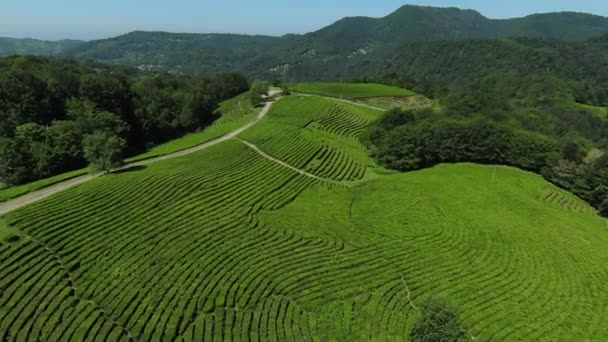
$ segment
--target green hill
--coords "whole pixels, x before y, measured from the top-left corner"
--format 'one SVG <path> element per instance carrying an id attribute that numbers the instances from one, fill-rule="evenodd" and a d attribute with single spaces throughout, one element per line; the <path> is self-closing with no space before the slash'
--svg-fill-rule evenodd
<path id="1" fill-rule="evenodd" d="M 404 340 L 420 315 L 419 306 L 429 296 L 442 297 L 454 307 L 469 336 L 479 340 L 606 340 L 608 329 L 603 322 L 608 306 L 607 288 L 608 236 L 604 221 L 583 202 L 533 174 L 506 167 L 467 164 L 441 165 L 428 170 L 399 174 L 382 169 L 370 159 L 358 138 L 381 113 L 370 108 L 314 96 L 292 96 L 279 100 L 265 119 L 239 137 L 195 154 L 151 165 L 145 169 L 102 177 L 6 215 L 0 223 L 0 337 L 4 340 L 218 340 Z"/>
<path id="2" fill-rule="evenodd" d="M 302 35 L 288 35 L 280 37 L 212 34 L 179 34 L 160 32 L 134 32 L 113 38 L 88 42 L 66 50 L 67 54 L 80 58 L 155 70 L 166 70 L 185 73 L 209 73 L 221 71 L 239 71 L 254 76 L 284 76 L 292 80 L 314 80 L 306 71 L 312 68 L 325 68 L 333 78 L 336 74 L 331 71 L 336 64 L 347 64 L 350 71 L 347 75 L 352 76 L 363 67 L 357 61 L 373 54 L 377 58 L 407 43 L 425 41 L 471 39 L 490 39 L 510 37 L 531 37 L 549 39 L 584 40 L 608 33 L 608 18 L 579 13 L 551 13 L 504 20 L 489 19 L 474 11 L 454 8 L 438 8 L 407 5 L 383 18 L 356 17 L 343 19 L 317 31 Z"/>

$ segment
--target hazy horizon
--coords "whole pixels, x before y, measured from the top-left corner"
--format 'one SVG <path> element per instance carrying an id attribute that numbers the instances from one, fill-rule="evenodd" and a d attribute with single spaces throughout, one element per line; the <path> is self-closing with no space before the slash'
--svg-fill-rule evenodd
<path id="1" fill-rule="evenodd" d="M 303 3 L 289 4 L 283 1 L 269 0 L 260 5 L 244 0 L 235 0 L 225 3 L 207 1 L 177 0 L 170 4 L 157 0 L 148 1 L 145 5 L 135 0 L 96 2 L 89 0 L 60 0 L 52 3 L 39 0 L 7 0 L 0 16 L 0 37 L 58 40 L 68 39 L 91 40 L 111 37 L 138 30 L 198 33 L 225 33 L 279 36 L 290 33 L 301 34 L 318 30 L 344 17 L 355 16 L 384 17 L 406 4 L 426 6 L 451 7 L 476 10 L 488 18 L 501 19 L 520 17 L 537 13 L 572 11 L 608 16 L 608 2 L 600 3 L 596 1 L 584 0 L 575 2 L 562 0 L 553 1 L 543 0 L 534 2 L 517 0 L 506 3 L 488 3 L 481 0 L 432 0 L 422 1 L 382 0 L 371 2 L 360 0 L 349 1 L 347 6 L 341 1 L 326 1 L 314 0 Z"/>

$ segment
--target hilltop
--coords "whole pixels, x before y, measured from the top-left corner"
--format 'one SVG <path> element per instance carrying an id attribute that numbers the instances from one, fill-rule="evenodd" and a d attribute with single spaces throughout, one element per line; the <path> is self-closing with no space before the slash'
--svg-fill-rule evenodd
<path id="1" fill-rule="evenodd" d="M 317 31 L 302 35 L 291 34 L 279 37 L 226 34 L 198 34 L 137 31 L 113 38 L 70 44 L 46 42 L 54 49 L 18 49 L 15 42 L 0 44 L 0 55 L 14 53 L 55 54 L 59 53 L 76 58 L 129 66 L 147 70 L 160 70 L 189 74 L 205 74 L 226 71 L 239 71 L 255 77 L 282 77 L 292 80 L 311 80 L 318 70 L 332 70 L 327 79 L 352 76 L 357 73 L 374 71 L 367 64 L 379 67 L 374 61 L 392 53 L 396 49 L 408 43 L 443 40 L 488 39 L 519 37 L 581 41 L 608 33 L 608 18 L 588 14 L 572 12 L 537 14 L 521 18 L 499 20 L 487 18 L 475 11 L 452 8 L 440 8 L 407 5 L 382 18 L 358 17 L 347 17 Z M 338 72 L 333 70 L 336 65 L 347 65 Z"/>

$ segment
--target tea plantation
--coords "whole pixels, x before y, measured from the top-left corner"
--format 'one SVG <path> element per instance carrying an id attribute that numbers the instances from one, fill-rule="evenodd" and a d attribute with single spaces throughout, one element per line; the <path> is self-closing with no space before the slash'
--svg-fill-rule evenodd
<path id="1" fill-rule="evenodd" d="M 190 155 L 157 163 L 143 169 L 104 176 L 6 215 L 0 222 L 0 340 L 17 341 L 254 341 L 407 340 L 423 301 L 431 296 L 445 299 L 457 310 L 469 338 L 479 340 L 608 340 L 608 230 L 603 220 L 586 203 L 544 181 L 540 176 L 507 167 L 467 164 L 441 165 L 428 170 L 399 174 L 380 168 L 369 157 L 359 139 L 369 123 L 380 115 L 380 111 L 319 97 L 293 95 L 278 100 L 266 118 L 238 138 Z"/>

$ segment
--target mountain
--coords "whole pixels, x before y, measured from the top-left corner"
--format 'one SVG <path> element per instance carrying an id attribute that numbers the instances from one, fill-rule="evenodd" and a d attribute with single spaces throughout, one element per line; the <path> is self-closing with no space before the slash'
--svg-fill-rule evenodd
<path id="1" fill-rule="evenodd" d="M 571 12 L 536 14 L 521 18 L 499 20 L 487 18 L 473 10 L 406 5 L 382 18 L 358 17 L 347 17 L 317 31 L 302 35 L 291 34 L 280 37 L 227 34 L 198 34 L 136 31 L 112 38 L 87 42 L 70 41 L 48 42 L 29 39 L 0 39 L 0 55 L 23 54 L 63 55 L 81 59 L 134 67 L 144 70 L 167 71 L 179 74 L 209 74 L 226 71 L 236 71 L 244 73 L 253 78 L 282 78 L 288 81 L 319 79 L 332 79 L 355 76 L 363 72 L 375 72 L 382 69 L 384 61 L 405 55 L 402 50 L 407 47 L 412 54 L 417 53 L 417 49 L 431 49 L 440 56 L 444 55 L 435 47 L 416 45 L 426 42 L 523 37 L 555 40 L 582 41 L 608 33 L 608 18 L 589 14 Z"/>
<path id="2" fill-rule="evenodd" d="M 279 37 L 218 34 L 187 34 L 139 31 L 113 38 L 88 42 L 66 49 L 66 54 L 83 59 L 90 59 L 115 64 L 120 64 L 153 70 L 167 70 L 177 73 L 200 74 L 224 71 L 241 71 L 253 77 L 283 76 L 296 77 L 290 71 L 302 64 L 317 64 L 322 65 L 372 54 L 381 56 L 408 43 L 424 41 L 473 39 L 490 39 L 510 37 L 528 37 L 569 40 L 585 40 L 608 32 L 608 18 L 588 14 L 569 12 L 531 15 L 523 18 L 500 20 L 486 18 L 476 11 L 453 8 L 443 8 L 406 5 L 383 18 L 349 17 L 312 33 Z"/>
<path id="3" fill-rule="evenodd" d="M 26 38 L 28 39 L 4 38 L 0 37 L 0 57 L 16 54 L 41 55 L 58 55 L 62 53 L 67 49 L 74 47 L 82 43 L 82 41 L 74 40 L 46 41 Z"/>

